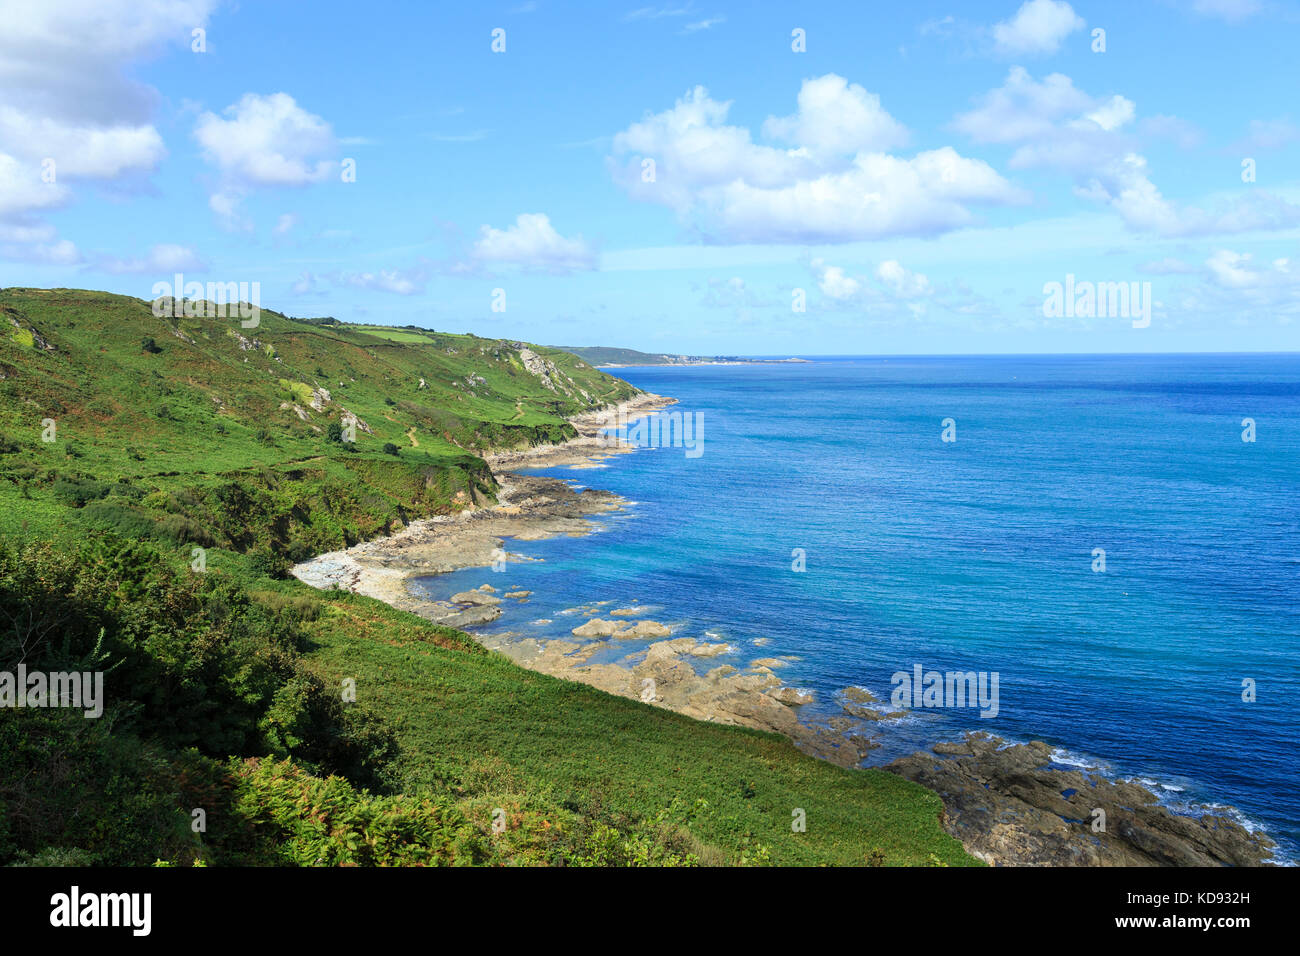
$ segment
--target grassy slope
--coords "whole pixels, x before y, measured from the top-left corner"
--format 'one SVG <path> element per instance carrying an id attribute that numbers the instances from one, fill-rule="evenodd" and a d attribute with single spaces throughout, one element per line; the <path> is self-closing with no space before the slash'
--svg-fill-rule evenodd
<path id="1" fill-rule="evenodd" d="M 807 757 L 780 736 L 708 723 L 519 668 L 502 656 L 434 644 L 444 631 L 365 598 L 331 603 L 315 634 L 314 665 L 330 684 L 348 676 L 357 680 L 357 693 L 394 723 L 403 747 L 406 792 L 451 793 L 470 819 L 487 820 L 497 805 L 506 810 L 511 824 L 510 840 L 540 856 L 554 825 L 568 814 L 608 820 L 621 827 L 648 821 L 676 802 L 689 816 L 690 849 L 705 863 L 771 862 L 794 865 L 863 865 L 877 849 L 886 865 L 962 864 L 971 862 L 959 845 L 938 828 L 939 798 L 889 773 L 845 769 Z M 796 807 L 806 812 L 807 832 L 793 833 L 790 821 Z"/>
<path id="2" fill-rule="evenodd" d="M 9 289 L 0 297 L 0 535 L 71 539 L 108 532 L 163 541 L 184 565 L 195 542 L 210 546 L 209 572 L 316 601 L 319 596 L 294 581 L 273 581 L 250 556 L 264 552 L 284 559 L 370 537 L 409 517 L 452 509 L 492 495 L 492 478 L 472 452 L 490 445 L 557 440 L 568 434 L 562 415 L 631 395 L 632 388 L 559 351 L 534 347 L 560 370 L 558 393 L 525 370 L 512 343 L 418 331 L 296 322 L 264 310 L 259 328 L 244 331 L 235 320 L 157 318 L 138 300 L 96 292 Z M 510 829 L 498 841 L 497 862 L 549 862 L 580 833 L 589 851 L 602 840 L 674 831 L 672 841 L 707 862 L 862 863 L 878 848 L 886 863 L 972 862 L 938 826 L 938 797 L 889 774 L 842 770 L 804 756 L 779 737 L 707 724 L 521 669 L 467 639 L 365 598 L 331 599 L 310 626 L 309 666 L 332 683 L 355 677 L 360 698 L 388 719 L 400 736 L 404 792 L 452 800 L 480 830 L 498 805 L 510 812 Z M 327 439 L 325 429 L 341 420 L 341 405 L 367 422 L 375 434 L 358 431 L 356 451 Z M 305 405 L 305 390 L 329 388 L 332 401 L 305 421 L 285 404 Z M 40 442 L 41 419 L 58 422 L 58 441 Z M 807 833 L 789 831 L 794 808 L 807 811 Z M 400 446 L 397 456 L 381 451 L 385 441 Z M 241 349 L 238 334 L 257 345 Z M 160 353 L 141 347 L 151 337 Z"/>
<path id="3" fill-rule="evenodd" d="M 474 451 L 560 440 L 573 432 L 564 415 L 631 396 L 635 389 L 561 352 L 539 349 L 559 370 L 557 391 L 523 368 L 517 347 L 493 339 L 426 333 L 418 343 L 396 342 L 351 326 L 320 327 L 263 311 L 256 329 L 243 329 L 237 320 L 155 317 L 142 301 L 98 292 L 8 289 L 0 292 L 0 431 L 20 447 L 27 470 L 11 468 L 0 498 L 26 493 L 22 506 L 0 509 L 0 531 L 56 531 L 65 519 L 52 492 L 50 470 L 88 475 L 112 484 L 126 479 L 149 492 L 208 495 L 223 481 L 268 491 L 267 520 L 278 518 L 295 527 L 277 530 L 281 545 L 311 524 L 304 546 L 316 548 L 375 535 L 412 512 L 446 510 L 492 495 L 491 477 Z M 325 440 L 328 426 L 342 424 L 345 408 L 371 430 L 357 429 L 354 455 Z M 125 502 L 97 507 L 99 526 L 134 527 L 140 523 Z M 129 506 L 159 514 L 184 512 L 203 525 L 214 522 L 213 507 L 152 507 L 147 499 Z M 309 406 L 312 389 L 328 389 L 330 399 L 319 412 Z M 40 441 L 43 419 L 57 422 L 56 443 Z M 52 352 L 32 345 L 33 333 L 55 348 Z M 398 447 L 399 455 L 384 454 L 387 442 Z M 141 347 L 146 338 L 154 341 L 157 353 Z"/>

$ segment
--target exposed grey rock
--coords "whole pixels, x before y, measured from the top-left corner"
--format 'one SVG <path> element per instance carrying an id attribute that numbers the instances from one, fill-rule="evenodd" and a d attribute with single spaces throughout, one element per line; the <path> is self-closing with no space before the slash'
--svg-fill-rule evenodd
<path id="1" fill-rule="evenodd" d="M 935 745 L 933 753 L 920 752 L 897 760 L 883 768 L 936 791 L 945 804 L 942 825 L 972 853 L 991 863 L 1005 865 L 1232 866 L 1261 865 L 1268 856 L 1273 842 L 1214 812 L 1188 817 L 1160 805 L 1155 795 L 1131 781 L 1112 781 L 1093 773 L 1049 767 L 1053 748 L 1040 740 L 1016 746 L 986 734 L 969 734 L 964 741 Z M 1092 829 L 1099 809 L 1105 813 L 1105 831 Z"/>

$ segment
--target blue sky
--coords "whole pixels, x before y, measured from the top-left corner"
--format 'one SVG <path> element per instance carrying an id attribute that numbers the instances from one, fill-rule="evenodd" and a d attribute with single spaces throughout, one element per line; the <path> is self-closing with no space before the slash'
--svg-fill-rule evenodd
<path id="1" fill-rule="evenodd" d="M 189 281 L 260 282 L 261 304 L 287 313 L 420 326 L 566 345 L 612 345 L 695 355 L 1300 350 L 1300 109 L 1295 102 L 1300 8 L 1271 0 L 1135 0 L 1131 3 L 1009 2 L 809 5 L 701 2 L 443 4 L 173 0 L 0 0 L 0 285 L 94 287 L 148 298 L 179 270 Z M 1045 316 L 1045 286 L 1070 274 L 1081 282 L 1151 284 L 1152 321 L 1140 328 L 1126 316 Z M 492 311 L 494 289 L 505 290 L 505 311 Z M 493 30 L 504 30 L 504 52 L 493 52 Z"/>

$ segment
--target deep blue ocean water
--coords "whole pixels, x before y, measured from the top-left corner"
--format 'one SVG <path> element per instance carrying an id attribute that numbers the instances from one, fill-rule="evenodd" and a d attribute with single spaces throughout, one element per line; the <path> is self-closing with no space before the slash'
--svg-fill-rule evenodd
<path id="1" fill-rule="evenodd" d="M 693 459 L 676 447 L 618 456 L 601 470 L 544 472 L 621 494 L 637 503 L 626 516 L 607 519 L 595 537 L 507 543 L 508 550 L 543 559 L 495 573 L 474 568 L 423 582 L 437 598 L 482 583 L 533 590 L 529 604 L 510 607 L 492 630 L 559 638 L 582 619 L 557 612 L 589 601 L 644 602 L 679 635 L 730 642 L 736 653 L 700 663 L 702 668 L 789 655 L 782 679 L 817 692 L 813 713 L 838 713 L 834 694 L 856 684 L 888 700 L 893 672 L 926 669 L 998 672 L 1000 710 L 991 720 L 970 709 L 924 710 L 884 726 L 886 744 L 868 760 L 876 764 L 974 728 L 1015 739 L 1042 738 L 1061 748 L 1060 758 L 1147 780 L 1174 806 L 1190 801 L 1230 804 L 1282 842 L 1285 857 L 1295 858 L 1300 827 L 1300 355 L 821 358 L 806 364 L 619 369 L 615 373 L 643 388 L 680 399 L 676 410 L 702 415 L 705 452 Z M 940 441 L 945 418 L 956 420 L 956 442 Z M 1242 441 L 1244 417 L 1256 422 L 1256 442 Z M 791 570 L 795 548 L 806 551 L 806 572 Z M 1242 701 L 1243 679 L 1255 681 L 1257 700 Z M 1093 571 L 1096 548 L 1105 549 L 1106 571 Z M 613 641 L 613 658 L 635 648 Z"/>

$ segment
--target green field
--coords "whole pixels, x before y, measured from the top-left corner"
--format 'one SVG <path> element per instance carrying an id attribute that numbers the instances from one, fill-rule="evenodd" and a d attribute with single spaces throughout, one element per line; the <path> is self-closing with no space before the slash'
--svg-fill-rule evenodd
<path id="1" fill-rule="evenodd" d="M 0 295 L 0 459 L 0 669 L 104 670 L 110 698 L 100 721 L 62 710 L 0 710 L 0 864 L 442 864 L 661 865 L 726 864 L 946 865 L 974 863 L 940 827 L 938 797 L 889 773 L 842 769 L 804 756 L 782 737 L 705 723 L 520 668 L 462 635 L 364 597 L 312 590 L 285 575 L 290 563 L 390 531 L 412 519 L 492 501 L 497 485 L 480 456 L 490 449 L 560 441 L 574 433 L 564 416 L 628 398 L 635 389 L 560 350 L 471 336 L 290 318 L 263 310 L 257 329 L 241 328 L 238 318 L 158 317 L 140 299 L 76 290 L 6 289 Z M 791 832 L 796 810 L 806 814 L 807 832 Z M 206 816 L 202 833 L 190 826 L 196 809 Z"/>

